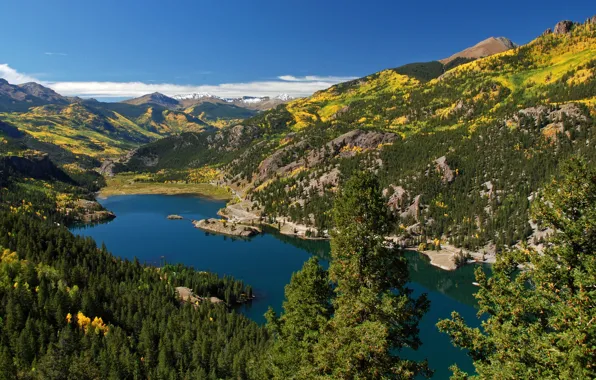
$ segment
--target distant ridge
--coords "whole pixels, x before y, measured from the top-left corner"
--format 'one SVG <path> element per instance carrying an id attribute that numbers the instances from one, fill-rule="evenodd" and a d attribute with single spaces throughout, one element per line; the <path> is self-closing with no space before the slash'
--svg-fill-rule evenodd
<path id="1" fill-rule="evenodd" d="M 123 101 L 121 102 L 123 103 L 135 105 L 154 104 L 162 106 L 166 108 L 177 107 L 179 103 L 177 100 L 167 96 L 158 92 L 153 93 L 149 94 L 136 98 Z"/>
<path id="2" fill-rule="evenodd" d="M 446 65 L 457 58 L 476 59 L 496 54 L 515 48 L 517 45 L 507 38 L 503 37 L 491 37 L 482 41 L 471 47 L 465 49 L 447 58 L 438 61 Z"/>
<path id="3" fill-rule="evenodd" d="M 14 85 L 0 77 L 0 111 L 6 112 L 19 111 L 24 111 L 33 106 L 37 106 L 49 104 L 57 104 L 64 105 L 70 103 L 69 99 L 60 95 L 51 89 L 36 83 L 31 82 L 18 85 Z"/>
<path id="4" fill-rule="evenodd" d="M 264 97 L 250 96 L 245 96 L 233 98 L 226 98 L 203 92 L 201 93 L 195 93 L 184 95 L 176 95 L 173 98 L 178 100 L 183 107 L 188 107 L 206 102 L 213 103 L 219 103 L 232 104 L 239 107 L 254 110 L 265 110 L 273 108 L 280 104 L 285 103 L 294 99 L 293 97 L 287 94 L 280 94 L 274 97 L 262 96 Z"/>

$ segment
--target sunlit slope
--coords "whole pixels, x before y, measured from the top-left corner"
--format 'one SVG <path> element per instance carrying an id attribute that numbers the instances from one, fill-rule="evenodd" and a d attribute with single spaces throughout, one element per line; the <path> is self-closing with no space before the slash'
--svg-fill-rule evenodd
<path id="1" fill-rule="evenodd" d="M 8 113 L 0 114 L 0 119 L 10 123 L 40 141 L 54 144 L 75 154 L 99 158 L 110 156 L 119 155 L 131 149 L 169 135 L 182 132 L 193 131 L 198 132 L 210 127 L 205 123 L 189 114 L 167 110 L 159 107 L 122 105 L 112 105 L 107 103 L 91 102 L 86 103 L 78 102 L 66 105 L 49 105 L 34 107 L 23 113 Z"/>
<path id="2" fill-rule="evenodd" d="M 204 122 L 219 128 L 239 123 L 244 119 L 249 118 L 257 114 L 258 111 L 240 107 L 232 104 L 213 102 L 203 102 L 184 109 L 184 112 L 197 118 Z"/>
<path id="3" fill-rule="evenodd" d="M 431 80 L 424 80 L 438 73 L 439 67 L 432 67 L 433 63 L 417 64 L 425 75 L 400 74 L 400 68 L 387 70 L 353 81 L 337 85 L 306 98 L 293 101 L 285 106 L 294 118 L 289 127 L 298 130 L 321 123 L 335 124 L 348 123 L 355 127 L 373 127 L 387 129 L 406 135 L 427 128 L 454 128 L 465 124 L 473 126 L 480 122 L 493 121 L 505 113 L 537 103 L 557 103 L 570 100 L 593 103 L 595 94 L 589 91 L 594 82 L 594 61 L 596 57 L 596 26 L 590 23 L 578 25 L 568 34 L 548 34 L 540 37 L 528 44 L 508 51 L 460 65 Z"/>

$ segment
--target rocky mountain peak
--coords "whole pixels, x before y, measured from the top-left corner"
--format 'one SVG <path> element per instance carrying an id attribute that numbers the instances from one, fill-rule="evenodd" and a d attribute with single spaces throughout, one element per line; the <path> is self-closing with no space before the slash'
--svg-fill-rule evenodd
<path id="1" fill-rule="evenodd" d="M 158 92 L 153 93 L 149 94 L 136 98 L 123 101 L 125 103 L 136 105 L 149 104 L 154 104 L 162 106 L 167 108 L 174 107 L 178 106 L 179 102 L 175 99 L 163 94 Z"/>
<path id="2" fill-rule="evenodd" d="M 447 58 L 440 60 L 441 63 L 446 64 L 458 58 L 466 58 L 477 59 L 506 51 L 518 46 L 506 37 L 490 37 L 473 46 L 465 49 Z"/>
<path id="3" fill-rule="evenodd" d="M 21 84 L 17 86 L 29 95 L 34 96 L 49 102 L 53 103 L 57 103 L 64 104 L 68 102 L 64 97 L 53 90 L 38 83 L 32 82 Z"/>

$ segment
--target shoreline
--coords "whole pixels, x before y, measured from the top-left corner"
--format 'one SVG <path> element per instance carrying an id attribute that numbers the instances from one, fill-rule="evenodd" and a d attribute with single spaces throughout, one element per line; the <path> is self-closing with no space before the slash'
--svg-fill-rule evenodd
<path id="1" fill-rule="evenodd" d="M 430 264 L 446 271 L 454 271 L 466 265 L 475 264 L 488 264 L 493 265 L 496 261 L 496 257 L 494 254 L 484 255 L 484 260 L 482 259 L 483 255 L 482 253 L 474 251 L 464 251 L 464 253 L 470 256 L 463 265 L 458 266 L 455 262 L 455 258 L 462 249 L 454 246 L 446 245 L 439 250 L 433 251 L 429 250 L 421 251 L 414 247 L 410 248 L 406 248 L 417 252 L 429 258 Z"/>
<path id="2" fill-rule="evenodd" d="M 186 196 L 191 197 L 191 196 L 203 198 L 210 200 L 225 201 L 230 199 L 210 194 L 206 194 L 198 192 L 142 192 L 119 192 L 121 193 L 112 192 L 105 194 L 100 191 L 95 193 L 95 198 L 105 200 L 115 196 L 138 195 L 153 195 L 176 196 Z"/>
<path id="3" fill-rule="evenodd" d="M 279 234 L 303 240 L 322 241 L 330 241 L 330 236 L 325 232 L 326 236 L 307 236 L 307 231 L 316 231 L 315 228 L 292 222 L 284 217 L 279 217 L 277 222 L 269 223 L 262 221 L 262 215 L 261 210 L 252 210 L 248 207 L 252 203 L 241 198 L 236 191 L 232 194 L 221 187 L 212 183 L 190 184 L 165 184 L 153 182 L 137 182 L 121 183 L 125 178 L 119 178 L 116 186 L 112 182 L 95 194 L 97 199 L 107 199 L 112 196 L 131 195 L 152 195 L 195 196 L 212 200 L 229 201 L 235 197 L 240 200 L 223 208 L 216 213 L 223 219 L 243 227 L 258 229 L 260 233 L 264 233 L 258 226 L 266 226 L 273 229 Z M 421 251 L 415 246 L 406 245 L 401 248 L 416 252 L 425 256 L 430 260 L 429 264 L 446 271 L 454 271 L 458 269 L 454 259 L 456 255 L 462 249 L 445 244 L 440 250 L 434 251 L 427 250 Z M 479 252 L 464 251 L 472 257 L 465 265 L 474 263 L 485 264 L 494 264 L 495 260 L 494 253 L 490 253 L 483 258 L 483 254 Z M 250 238 L 250 237 L 222 231 L 216 231 L 212 228 L 198 227 L 193 220 L 194 227 L 210 233 L 240 238 Z M 386 240 L 399 244 L 397 236 L 388 236 Z"/>

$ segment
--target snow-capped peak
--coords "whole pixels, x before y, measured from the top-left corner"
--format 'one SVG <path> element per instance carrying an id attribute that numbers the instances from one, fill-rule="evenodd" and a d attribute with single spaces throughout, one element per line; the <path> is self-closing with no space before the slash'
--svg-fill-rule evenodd
<path id="1" fill-rule="evenodd" d="M 240 98 L 233 98 L 225 99 L 229 102 L 233 102 L 251 103 L 259 103 L 261 102 L 269 99 L 269 97 L 260 97 L 244 96 Z"/>
<path id="2" fill-rule="evenodd" d="M 286 93 L 283 93 L 276 96 L 276 99 L 278 99 L 282 101 L 288 101 L 293 99 L 295 98 Z"/>
<path id="3" fill-rule="evenodd" d="M 223 100 L 230 103 L 239 103 L 254 104 L 273 99 L 267 96 L 260 97 L 254 96 L 246 96 L 235 98 L 225 98 L 205 92 L 196 93 L 181 95 L 175 95 L 171 97 L 177 100 L 186 100 L 188 99 L 197 100 L 205 98 L 210 98 Z M 282 93 L 273 98 L 274 99 L 284 101 L 288 101 L 294 99 L 293 97 L 286 93 Z"/>
<path id="4" fill-rule="evenodd" d="M 201 92 L 199 93 L 195 93 L 183 95 L 174 95 L 172 98 L 179 100 L 193 99 L 196 100 L 204 98 L 214 98 L 221 99 L 221 98 L 215 95 L 205 92 Z"/>

